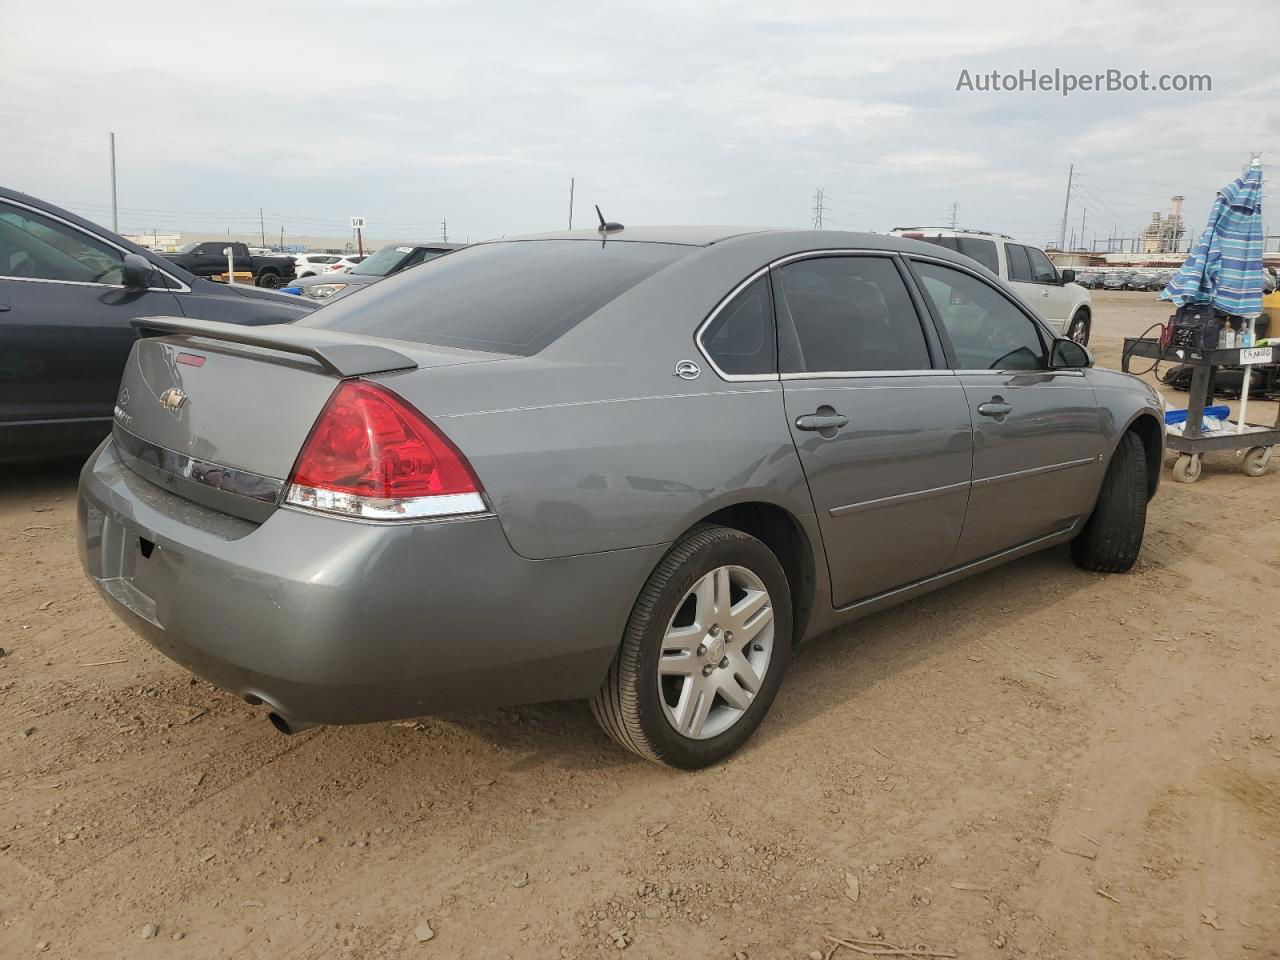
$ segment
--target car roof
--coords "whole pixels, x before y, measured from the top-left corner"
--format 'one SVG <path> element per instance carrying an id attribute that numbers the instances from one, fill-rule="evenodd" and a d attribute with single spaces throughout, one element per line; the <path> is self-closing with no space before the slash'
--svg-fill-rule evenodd
<path id="1" fill-rule="evenodd" d="M 911 227 L 895 227 L 890 233 L 916 232 L 934 236 L 973 236 L 1011 240 L 1016 240 L 1012 236 L 997 232 L 974 229 L 925 226 L 915 226 Z"/>
<path id="2" fill-rule="evenodd" d="M 417 248 L 417 247 L 437 249 L 453 250 L 460 249 L 468 245 L 463 243 L 436 241 L 409 241 L 402 241 L 386 243 L 375 249 L 381 249 L 385 247 L 400 247 L 404 246 Z"/>
<path id="3" fill-rule="evenodd" d="M 543 232 L 509 237 L 498 237 L 486 242 L 500 242 L 542 240 L 589 240 L 599 242 L 603 238 L 610 242 L 639 242 L 662 243 L 695 246 L 707 246 L 731 238 L 753 233 L 776 232 L 764 227 L 737 226 L 665 225 L 642 225 L 612 230 L 605 236 L 597 228 Z"/>

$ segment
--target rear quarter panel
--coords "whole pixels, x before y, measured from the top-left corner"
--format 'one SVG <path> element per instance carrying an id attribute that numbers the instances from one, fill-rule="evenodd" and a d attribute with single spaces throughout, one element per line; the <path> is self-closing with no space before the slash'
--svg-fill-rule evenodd
<path id="1" fill-rule="evenodd" d="M 727 384 L 706 371 L 694 382 L 656 372 L 649 383 L 636 382 L 633 368 L 568 366 L 535 360 L 476 365 L 472 371 L 444 370 L 387 377 L 383 380 L 428 414 L 470 460 L 514 550 L 526 558 L 543 559 L 671 542 L 701 518 L 726 505 L 753 500 L 774 503 L 798 517 L 814 511 L 785 420 L 779 382 Z M 485 390 L 499 385 L 503 395 L 538 397 L 538 401 L 480 406 L 484 398 L 472 395 L 469 405 L 459 394 Z M 449 413 L 448 406 L 461 402 L 475 409 Z"/>
<path id="2" fill-rule="evenodd" d="M 770 259 L 770 250 L 709 249 L 693 253 L 620 297 L 536 356 L 475 365 L 469 370 L 442 369 L 390 375 L 383 379 L 434 420 L 471 460 L 515 550 L 527 558 L 546 558 L 671 542 L 702 517 L 733 503 L 756 500 L 776 504 L 799 518 L 814 510 L 785 418 L 778 379 L 731 383 L 718 377 L 695 346 L 695 331 L 712 308 L 739 282 Z M 691 381 L 673 375 L 680 360 L 695 360 L 703 372 Z"/>

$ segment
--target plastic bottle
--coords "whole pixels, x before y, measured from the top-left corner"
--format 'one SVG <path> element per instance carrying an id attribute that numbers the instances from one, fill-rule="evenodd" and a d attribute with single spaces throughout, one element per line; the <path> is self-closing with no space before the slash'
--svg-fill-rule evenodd
<path id="1" fill-rule="evenodd" d="M 1234 330 L 1229 323 L 1224 323 L 1219 338 L 1218 349 L 1234 349 L 1236 346 Z"/>
<path id="2" fill-rule="evenodd" d="M 1253 340 L 1252 321 L 1246 320 L 1242 322 L 1239 340 L 1237 346 L 1241 348 L 1251 348 L 1253 345 Z"/>

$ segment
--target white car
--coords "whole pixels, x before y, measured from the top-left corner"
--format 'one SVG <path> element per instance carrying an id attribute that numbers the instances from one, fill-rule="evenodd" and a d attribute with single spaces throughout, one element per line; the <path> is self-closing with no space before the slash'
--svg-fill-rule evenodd
<path id="1" fill-rule="evenodd" d="M 335 262 L 325 266 L 323 272 L 327 274 L 332 273 L 346 273 L 367 258 L 367 255 L 349 255 L 341 257 Z"/>
<path id="2" fill-rule="evenodd" d="M 934 227 L 894 228 L 892 235 L 934 243 L 970 257 L 1004 280 L 1060 334 L 1086 346 L 1089 340 L 1092 318 L 1092 304 L 1089 290 L 1074 282 L 1075 270 L 1059 271 L 1040 248 L 1019 242 L 1006 235 L 974 230 L 958 230 Z"/>
<path id="3" fill-rule="evenodd" d="M 295 269 L 297 279 L 320 275 L 330 265 L 334 264 L 343 259 L 342 255 L 334 254 L 306 253 L 295 256 Z"/>

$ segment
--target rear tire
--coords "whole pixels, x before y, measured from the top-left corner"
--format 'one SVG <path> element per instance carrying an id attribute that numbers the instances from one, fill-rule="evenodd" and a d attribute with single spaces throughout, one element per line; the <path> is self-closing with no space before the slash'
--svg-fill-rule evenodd
<path id="1" fill-rule="evenodd" d="M 1110 461 L 1094 511 L 1071 546 L 1072 557 L 1076 564 L 1086 570 L 1117 573 L 1130 570 L 1139 555 L 1144 535 L 1147 503 L 1147 474 L 1145 450 L 1141 438 L 1130 430 L 1123 435 Z"/>
<path id="2" fill-rule="evenodd" d="M 278 274 L 271 272 L 265 272 L 259 275 L 257 282 L 258 286 L 267 289 L 278 289 L 282 284 L 281 278 Z"/>
<path id="3" fill-rule="evenodd" d="M 787 578 L 776 556 L 763 542 L 734 528 L 707 525 L 696 527 L 674 545 L 647 580 L 632 611 L 620 647 L 601 689 L 590 704 L 599 724 L 618 744 L 642 757 L 682 769 L 695 769 L 719 762 L 741 747 L 757 728 L 770 707 L 787 668 L 792 641 L 791 598 Z M 694 737 L 676 729 L 681 706 L 718 682 L 730 696 L 726 699 L 716 692 L 704 693 L 710 714 L 697 724 Z M 710 615 L 704 611 L 702 594 L 693 591 L 722 571 L 727 586 L 731 573 L 737 581 Z M 748 598 L 759 598 L 761 585 L 771 614 L 766 618 L 763 605 L 745 615 Z M 688 659 L 687 678 L 676 676 L 671 664 Z M 751 670 L 763 663 L 762 675 L 752 677 Z M 739 583 L 755 585 L 752 593 L 745 593 Z M 686 656 L 677 652 L 684 643 L 690 648 Z"/>

